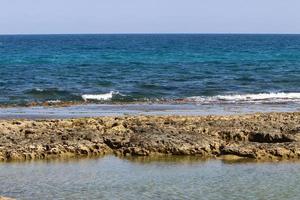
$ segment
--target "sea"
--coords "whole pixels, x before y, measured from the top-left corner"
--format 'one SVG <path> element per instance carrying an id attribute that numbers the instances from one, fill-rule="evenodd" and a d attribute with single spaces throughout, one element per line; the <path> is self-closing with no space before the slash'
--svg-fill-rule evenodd
<path id="1" fill-rule="evenodd" d="M 34 104 L 73 102 L 77 104 L 133 104 L 137 103 L 217 105 L 222 104 L 232 104 L 236 105 L 245 104 L 290 104 L 297 107 L 300 102 L 300 35 L 210 34 L 96 34 L 92 35 L 0 35 L 0 106 L 21 106 Z"/>
<path id="2" fill-rule="evenodd" d="M 59 118 L 145 114 L 150 115 L 174 114 L 181 115 L 233 114 L 239 113 L 285 111 L 299 111 L 300 105 L 300 35 L 210 34 L 102 34 L 97 35 L 0 35 L 0 118 Z M 14 162 L 0 163 L 0 195 L 22 199 L 212 199 L 299 199 L 300 162 L 284 162 L 262 163 L 243 161 L 203 160 L 196 157 L 177 157 L 155 158 L 135 157 L 121 158 L 110 155 L 101 158 L 73 160 L 50 160 L 18 163 Z M 71 106 L 58 106 L 66 103 Z"/>

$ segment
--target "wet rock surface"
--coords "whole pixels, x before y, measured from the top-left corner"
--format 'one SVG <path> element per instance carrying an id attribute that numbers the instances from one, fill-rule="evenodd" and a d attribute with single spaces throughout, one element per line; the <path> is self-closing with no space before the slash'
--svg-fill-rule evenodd
<path id="1" fill-rule="evenodd" d="M 176 155 L 193 155 L 206 158 L 230 155 L 261 160 L 300 159 L 300 113 L 269 113 L 234 116 L 206 116 L 202 117 L 182 116 L 142 116 L 108 117 L 54 120 L 0 120 L 0 161 L 46 159 L 51 158 L 81 156 L 94 156 L 112 153 L 123 156 Z"/>

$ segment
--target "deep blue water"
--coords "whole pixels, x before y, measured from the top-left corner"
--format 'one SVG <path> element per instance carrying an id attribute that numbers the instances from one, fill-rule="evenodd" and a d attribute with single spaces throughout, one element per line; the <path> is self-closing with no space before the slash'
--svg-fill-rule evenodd
<path id="1" fill-rule="evenodd" d="M 251 102 L 275 103 L 288 102 L 300 102 L 300 35 L 223 35 L 173 34 L 171 35 L 34 35 L 0 36 L 0 104 L 22 104 L 32 102 L 41 102 L 58 100 L 63 101 L 73 101 L 94 100 L 102 103 L 115 102 L 156 101 L 165 100 L 169 101 L 180 100 L 201 103 L 210 103 L 227 102 L 234 103 Z M 86 94 L 94 96 L 81 96 Z"/>

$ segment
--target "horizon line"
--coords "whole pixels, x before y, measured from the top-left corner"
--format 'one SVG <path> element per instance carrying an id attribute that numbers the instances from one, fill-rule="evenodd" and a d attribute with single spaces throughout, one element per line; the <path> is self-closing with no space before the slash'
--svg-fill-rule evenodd
<path id="1" fill-rule="evenodd" d="M 125 32 L 121 33 L 0 33 L 0 36 L 9 36 L 28 35 L 184 35 L 182 34 L 189 35 L 300 35 L 300 33 L 276 33 L 270 32 L 262 33 L 248 32 L 250 33 L 244 32 L 219 32 L 192 32 L 165 32 L 167 33 L 161 32 L 146 32 L 142 33 L 136 32 Z"/>

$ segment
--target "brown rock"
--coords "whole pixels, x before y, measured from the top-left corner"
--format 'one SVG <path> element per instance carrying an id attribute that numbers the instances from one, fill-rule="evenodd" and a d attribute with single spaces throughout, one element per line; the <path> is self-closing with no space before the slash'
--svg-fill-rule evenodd
<path id="1" fill-rule="evenodd" d="M 0 196 L 0 200 L 15 200 L 15 199 L 7 197 L 4 197 Z"/>
<path id="2" fill-rule="evenodd" d="M 248 115 L 224 116 L 139 116 L 111 117 L 53 120 L 0 120 L 0 161 L 40 159 L 67 156 L 79 156 L 99 155 L 112 152 L 119 155 L 147 156 L 154 154 L 193 155 L 206 157 L 227 156 L 245 157 L 255 159 L 300 159 L 300 113 L 272 113 L 258 114 Z"/>

